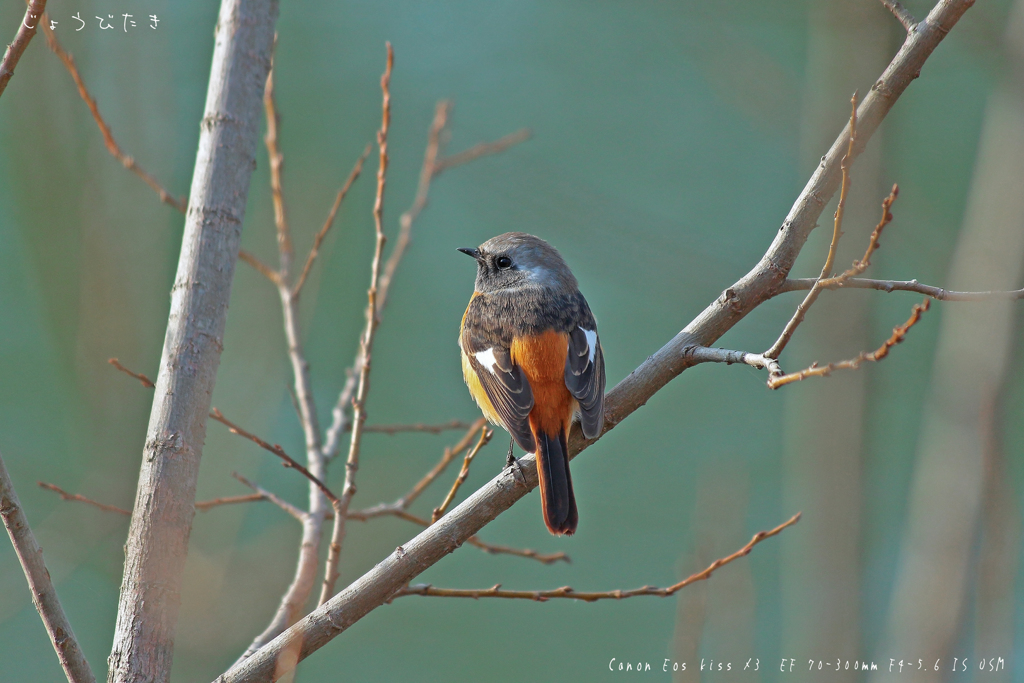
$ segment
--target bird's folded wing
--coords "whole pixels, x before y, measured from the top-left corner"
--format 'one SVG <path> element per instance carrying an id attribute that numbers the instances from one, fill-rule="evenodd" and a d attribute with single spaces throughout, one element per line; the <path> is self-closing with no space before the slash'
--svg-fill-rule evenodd
<path id="1" fill-rule="evenodd" d="M 584 436 L 588 438 L 594 438 L 600 435 L 603 425 L 603 404 L 605 384 L 605 372 L 603 354 L 596 332 L 577 327 L 569 334 L 569 341 L 565 372 L 565 383 L 570 392 L 579 403 L 581 416 L 581 425 Z"/>
<path id="2" fill-rule="evenodd" d="M 496 345 L 490 348 L 476 351 L 466 349 L 467 354 L 481 384 L 504 425 L 521 448 L 528 452 L 534 452 L 536 448 L 534 438 L 529 425 L 529 415 L 534 403 L 533 394 L 529 383 L 521 368 L 512 362 L 509 349 Z"/>

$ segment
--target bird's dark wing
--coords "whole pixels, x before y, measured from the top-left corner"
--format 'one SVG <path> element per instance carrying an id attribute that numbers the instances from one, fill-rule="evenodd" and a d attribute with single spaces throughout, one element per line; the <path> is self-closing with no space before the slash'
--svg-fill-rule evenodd
<path id="1" fill-rule="evenodd" d="M 580 407 L 582 432 L 586 438 L 594 438 L 600 435 L 603 425 L 603 406 L 605 383 L 605 372 L 603 354 L 596 330 L 590 331 L 578 326 L 569 333 L 569 341 L 565 372 L 565 383 L 570 392 L 577 400 Z"/>
<path id="2" fill-rule="evenodd" d="M 480 336 L 464 333 L 462 337 L 463 350 L 490 401 L 505 427 L 523 450 L 533 453 L 536 449 L 535 441 L 529 423 L 529 415 L 534 403 L 533 393 L 529 383 L 521 368 L 512 362 L 509 348 L 499 343 L 488 346 Z"/>

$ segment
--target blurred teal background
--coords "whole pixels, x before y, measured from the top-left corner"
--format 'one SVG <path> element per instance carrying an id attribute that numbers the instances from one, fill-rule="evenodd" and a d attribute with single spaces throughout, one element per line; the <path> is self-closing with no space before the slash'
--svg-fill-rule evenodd
<path id="1" fill-rule="evenodd" d="M 808 662 L 915 660 L 938 647 L 947 670 L 954 656 L 970 658 L 971 671 L 927 680 L 1011 680 L 1023 647 L 1017 632 L 1024 600 L 1019 571 L 1022 479 L 1020 305 L 937 304 L 887 360 L 856 372 L 768 391 L 763 373 L 745 367 L 701 366 L 683 374 L 573 464 L 582 523 L 573 539 L 547 535 L 534 493 L 480 533 L 485 541 L 571 554 L 572 564 L 546 565 L 465 547 L 420 577 L 438 586 L 605 589 L 672 584 L 802 509 L 804 521 L 674 599 L 644 598 L 588 604 L 405 598 L 379 609 L 299 666 L 297 681 L 590 681 L 642 676 L 608 671 L 609 660 L 651 663 L 646 679 L 669 680 L 662 661 L 688 662 L 680 681 L 865 680 L 858 671 L 807 674 Z M 512 229 L 537 233 L 562 250 L 598 318 L 611 386 L 644 361 L 762 255 L 812 170 L 846 121 L 850 93 L 867 91 L 901 43 L 903 30 L 876 0 L 634 3 L 498 0 L 491 2 L 282 2 L 276 68 L 287 206 L 298 253 L 304 253 L 352 164 L 378 127 L 385 39 L 396 48 L 386 223 L 389 235 L 412 200 L 436 100 L 454 100 L 449 154 L 528 126 L 534 138 L 504 153 L 447 172 L 436 181 L 396 280 L 374 354 L 370 423 L 439 422 L 477 416 L 462 382 L 455 338 L 473 280 L 473 265 L 455 250 Z M 110 356 L 151 377 L 156 373 L 184 219 L 110 157 L 68 74 L 38 36 L 0 102 L 0 446 L 86 656 L 103 676 L 114 624 L 127 520 L 41 491 L 37 479 L 125 508 L 132 504 L 152 393 L 106 365 Z M 891 183 L 902 193 L 869 275 L 960 287 L 1021 287 L 1017 263 L 1021 263 L 1020 151 L 1022 2 L 992 0 L 970 10 L 933 55 L 858 162 L 839 265 L 860 255 Z M 177 196 L 189 188 L 212 48 L 216 3 L 150 0 L 127 7 L 91 0 L 50 0 L 49 11 L 121 146 Z M 264 627 L 294 571 L 299 526 L 273 505 L 258 503 L 196 514 L 172 680 L 212 681 Z M 276 295 L 257 272 L 238 265 L 214 404 L 235 420 L 298 456 L 303 440 L 286 386 L 290 380 Z M 355 353 L 369 276 L 375 155 L 343 207 L 303 298 L 303 330 L 323 423 Z M 917 295 L 856 291 L 824 294 L 782 359 L 789 370 L 875 348 L 908 315 Z M 0 681 L 57 681 L 62 676 L 10 545 L 0 541 Z M 458 433 L 366 437 L 356 506 L 396 499 L 428 469 Z M 298 504 L 306 500 L 305 480 L 214 422 L 209 428 L 197 498 L 246 493 L 229 475 L 235 469 Z M 341 582 L 356 578 L 418 530 L 403 521 L 350 525 Z M 245 222 L 243 246 L 273 263 L 275 248 L 266 156 L 261 145 Z M 799 299 L 791 293 L 761 307 L 721 340 L 725 347 L 757 351 L 770 346 Z M 497 437 L 478 458 L 460 498 L 492 477 L 503 465 L 504 439 Z M 815 276 L 828 247 L 824 229 L 810 240 L 793 274 Z M 24 8 L 13 1 L 0 8 L 0 35 L 13 36 Z M 454 467 L 413 508 L 427 516 L 457 472 Z M 995 255 L 971 259 L 964 241 L 970 229 Z M 1007 671 L 981 675 L 975 668 L 980 657 L 1004 657 Z M 953 571 L 938 592 L 913 568 Z M 975 436 L 963 442 L 934 436 L 954 423 Z M 733 672 L 700 672 L 700 659 L 732 663 Z M 101 32 L 94 17 L 111 13 L 118 29 Z M 130 34 L 119 29 L 123 11 L 141 20 Z M 923 18 L 931 3 L 908 0 L 910 11 Z M 796 660 L 793 674 L 778 673 L 783 657 Z M 340 489 L 344 468 L 334 467 L 329 483 Z"/>

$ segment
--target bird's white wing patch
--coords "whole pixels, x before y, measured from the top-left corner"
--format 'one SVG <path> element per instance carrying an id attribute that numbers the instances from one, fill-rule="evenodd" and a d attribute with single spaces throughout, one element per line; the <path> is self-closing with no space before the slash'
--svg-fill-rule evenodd
<path id="1" fill-rule="evenodd" d="M 589 362 L 593 362 L 595 357 L 597 341 L 597 335 L 596 331 L 586 330 L 580 326 L 579 329 L 584 332 L 587 342 L 589 350 Z"/>
<path id="2" fill-rule="evenodd" d="M 496 364 L 496 360 L 492 347 L 474 354 L 478 362 L 493 374 L 496 374 L 494 367 Z"/>

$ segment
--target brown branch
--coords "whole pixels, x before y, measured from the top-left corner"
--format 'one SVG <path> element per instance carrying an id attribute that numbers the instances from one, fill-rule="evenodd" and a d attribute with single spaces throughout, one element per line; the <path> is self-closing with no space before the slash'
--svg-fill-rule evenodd
<path id="1" fill-rule="evenodd" d="M 284 158 L 278 143 L 280 118 L 277 112 L 274 91 L 274 66 L 272 57 L 271 68 L 266 79 L 263 100 L 265 110 L 267 130 L 264 140 L 268 154 L 271 190 L 280 259 L 280 272 L 285 274 L 289 273 L 293 249 L 285 208 L 282 183 L 282 177 Z"/>
<path id="2" fill-rule="evenodd" d="M 215 406 L 208 416 L 227 426 L 230 432 L 252 441 L 265 450 L 273 454 L 282 460 L 285 467 L 295 469 L 312 482 L 331 501 L 337 500 L 336 496 L 319 478 L 314 475 L 304 466 L 287 454 L 280 445 L 269 443 L 252 433 L 245 430 L 229 420 Z"/>
<path id="3" fill-rule="evenodd" d="M 876 249 L 880 246 L 879 242 L 881 234 L 885 227 L 893 218 L 890 209 L 898 196 L 898 185 L 894 184 L 889 195 L 882 201 L 882 217 L 872 232 L 863 258 L 854 262 L 851 267 L 838 276 L 820 279 L 820 288 L 825 289 L 841 286 L 843 281 L 861 274 L 870 266 L 870 258 Z"/>
<path id="4" fill-rule="evenodd" d="M 321 594 L 318 604 L 324 604 L 334 593 L 334 587 L 339 574 L 338 567 L 346 529 L 346 518 L 352 498 L 356 491 L 355 478 L 359 463 L 361 443 L 366 416 L 365 406 L 369 390 L 369 382 L 372 358 L 372 349 L 379 320 L 377 313 L 377 298 L 383 249 L 386 239 L 383 230 L 383 208 L 388 162 L 387 136 L 389 131 L 391 111 L 390 106 L 390 81 L 394 59 L 392 46 L 389 41 L 386 45 L 387 55 L 385 71 L 381 78 L 382 102 L 382 123 L 377 135 L 379 154 L 379 163 L 377 175 L 377 189 L 373 212 L 376 240 L 371 266 L 371 278 L 368 294 L 365 328 L 361 337 L 358 383 L 353 402 L 353 414 L 350 444 L 346 465 L 345 482 L 340 499 L 332 500 L 335 517 Z"/>
<path id="5" fill-rule="evenodd" d="M 314 242 L 297 282 L 292 290 L 294 295 L 298 296 L 311 270 L 323 241 L 331 228 L 341 204 L 349 190 L 361 173 L 363 165 L 372 148 L 372 144 L 368 144 L 343 185 L 338 192 L 324 224 L 315 237 Z"/>
<path id="6" fill-rule="evenodd" d="M 234 504 L 254 502 L 265 500 L 267 498 L 261 493 L 247 494 L 221 497 L 205 501 L 199 501 L 194 504 L 195 510 L 205 512 L 220 506 Z"/>
<path id="7" fill-rule="evenodd" d="M 708 579 L 713 572 L 741 557 L 748 555 L 756 545 L 767 538 L 774 536 L 799 521 L 802 514 L 798 513 L 786 522 L 769 531 L 758 532 L 745 546 L 728 556 L 718 559 L 702 571 L 698 572 L 667 588 L 659 588 L 652 586 L 645 586 L 630 590 L 618 590 L 599 592 L 578 592 L 568 586 L 552 590 L 530 591 L 500 590 L 500 583 L 488 589 L 453 589 L 437 588 L 427 583 L 405 587 L 397 592 L 394 597 L 413 595 L 441 597 L 525 599 L 543 602 L 548 600 L 561 598 L 592 602 L 604 599 L 621 599 L 644 596 L 670 597 L 685 587 L 699 581 Z"/>
<path id="8" fill-rule="evenodd" d="M 841 175 L 840 197 L 834 217 L 834 230 L 827 257 L 818 279 L 822 280 L 830 277 L 839 241 L 842 235 L 842 224 L 846 200 L 850 182 L 849 168 L 853 161 L 855 144 L 857 135 L 857 92 L 851 97 L 851 114 L 849 123 L 847 150 L 840 163 Z M 813 286 L 801 303 L 777 340 L 763 355 L 767 358 L 777 359 L 791 339 L 796 329 L 800 325 L 809 309 L 819 296 L 822 289 L 821 285 Z"/>
<path id="9" fill-rule="evenodd" d="M 108 363 L 120 371 L 140 381 L 145 388 L 155 388 L 155 383 L 143 374 L 137 373 L 134 372 L 122 365 L 117 358 L 108 358 Z"/>
<path id="10" fill-rule="evenodd" d="M 460 420 L 452 420 L 448 422 L 436 424 L 415 423 L 411 424 L 377 425 L 368 425 L 364 427 L 364 432 L 369 433 L 383 433 L 391 435 L 409 432 L 423 432 L 433 434 L 440 434 L 445 431 L 464 429 L 471 429 L 474 433 L 480 427 L 474 427 L 477 423 L 472 423 Z"/>
<path id="11" fill-rule="evenodd" d="M 535 458 L 529 454 L 519 460 L 525 483 L 506 469 L 439 520 L 384 559 L 277 639 L 221 675 L 217 683 L 253 683 L 282 675 L 295 666 L 281 659 L 282 654 L 293 645 L 299 647 L 298 660 L 305 659 L 371 612 L 517 502 L 537 485 Z M 849 135 L 845 129 L 832 145 L 793 204 L 768 250 L 753 268 L 713 301 L 676 335 L 606 394 L 604 434 L 645 404 L 669 382 L 690 367 L 685 351 L 695 346 L 708 347 L 782 287 L 807 238 L 816 225 L 825 204 L 838 188 L 841 180 L 840 159 L 847 151 Z M 972 0 L 940 0 L 911 34 L 864 99 L 858 110 L 858 132 L 854 152 L 859 154 L 898 99 L 918 75 L 929 57 L 972 4 Z M 569 436 L 569 452 L 573 457 L 598 440 L 584 438 L 576 425 Z"/>
<path id="12" fill-rule="evenodd" d="M 357 513 L 349 512 L 350 517 L 354 514 L 360 514 L 366 518 L 370 518 L 392 513 L 394 511 L 405 511 L 422 493 L 447 467 L 453 459 L 469 448 L 477 432 L 485 426 L 485 418 L 478 418 L 470 427 L 460 441 L 453 446 L 445 448 L 441 458 L 435 466 L 415 484 L 407 494 L 392 503 L 383 503 L 361 510 Z"/>
<path id="13" fill-rule="evenodd" d="M 28 4 L 25 14 L 13 41 L 8 45 L 0 65 L 0 96 L 4 92 L 22 55 L 35 35 L 39 22 L 44 20 L 43 15 L 45 11 L 46 0 L 32 0 Z"/>
<path id="14" fill-rule="evenodd" d="M 256 492 L 260 497 L 273 503 L 290 515 L 300 521 L 304 521 L 308 514 L 275 494 L 257 485 L 238 473 L 232 471 L 232 476 L 241 483 Z"/>
<path id="15" fill-rule="evenodd" d="M 70 493 L 53 484 L 41 481 L 37 481 L 37 485 L 42 488 L 57 493 L 64 501 L 72 501 L 84 503 L 95 507 L 101 510 L 115 513 L 127 516 L 131 516 L 131 511 L 120 507 L 99 502 L 81 495 Z"/>
<path id="16" fill-rule="evenodd" d="M 95 678 L 74 635 L 72 628 L 64 612 L 44 561 L 42 551 L 35 538 L 19 500 L 2 457 L 0 455 L 0 514 L 20 562 L 29 586 L 32 601 L 42 620 L 69 683 L 95 683 Z"/>
<path id="17" fill-rule="evenodd" d="M 895 0 L 879 0 L 897 19 L 908 33 L 913 32 L 917 24 L 916 20 L 910 12 L 899 2 Z"/>
<path id="18" fill-rule="evenodd" d="M 533 133 L 528 129 L 522 129 L 493 142 L 485 143 L 480 143 L 460 153 L 438 159 L 434 166 L 434 176 L 440 175 L 443 171 L 475 160 L 481 157 L 500 153 L 515 145 L 530 139 Z"/>
<path id="19" fill-rule="evenodd" d="M 493 435 L 493 430 L 483 425 L 481 432 L 480 437 L 476 445 L 466 455 L 461 469 L 449 492 L 439 507 L 434 509 L 432 515 L 432 523 L 438 521 L 444 514 L 455 497 L 459 489 L 468 476 L 469 472 L 470 464 L 482 447 L 490 441 Z"/>
<path id="20" fill-rule="evenodd" d="M 545 564 L 551 564 L 558 561 L 571 562 L 570 556 L 563 552 L 545 554 L 529 549 L 522 549 L 506 546 L 486 543 L 474 535 L 464 541 L 490 554 L 504 554 L 533 559 Z M 425 527 L 431 526 L 432 522 L 407 512 L 401 509 L 388 506 L 376 506 L 363 511 L 350 511 L 347 519 L 364 522 L 386 516 L 392 516 Z"/>
<path id="21" fill-rule="evenodd" d="M 768 384 L 769 388 L 776 389 L 787 384 L 811 377 L 824 377 L 830 375 L 834 370 L 857 369 L 863 362 L 876 362 L 885 358 L 892 347 L 903 341 L 910 328 L 914 326 L 920 319 L 922 314 L 929 309 L 930 299 L 925 298 L 921 304 L 915 304 L 912 310 L 912 314 L 904 324 L 894 328 L 891 336 L 879 348 L 872 352 L 862 352 L 855 358 L 834 363 L 830 363 L 825 366 L 818 366 L 816 363 L 805 369 L 794 373 L 769 377 Z"/>
<path id="22" fill-rule="evenodd" d="M 850 278 L 844 281 L 830 285 L 824 285 L 825 289 L 870 289 L 890 293 L 896 291 L 907 291 L 925 295 L 939 301 L 960 302 L 973 302 L 991 300 L 1017 300 L 1024 299 L 1024 289 L 1001 291 L 955 291 L 919 283 L 916 279 L 907 281 L 885 280 L 861 278 Z M 788 279 L 778 293 L 810 289 L 817 280 L 813 278 Z"/>
<path id="23" fill-rule="evenodd" d="M 280 273 L 270 267 L 249 251 L 244 249 L 239 249 L 239 259 L 252 267 L 276 286 L 280 286 L 282 281 Z"/>
<path id="24" fill-rule="evenodd" d="M 135 174 L 159 195 L 161 201 L 184 213 L 188 210 L 187 198 L 175 198 L 153 177 L 141 168 L 134 159 L 123 151 L 115 140 L 111 130 L 100 113 L 96 101 L 87 89 L 71 54 L 64 50 L 48 24 L 44 22 L 42 28 L 49 48 L 56 54 L 72 77 L 81 97 L 89 109 L 103 137 L 107 150 L 122 166 Z"/>

